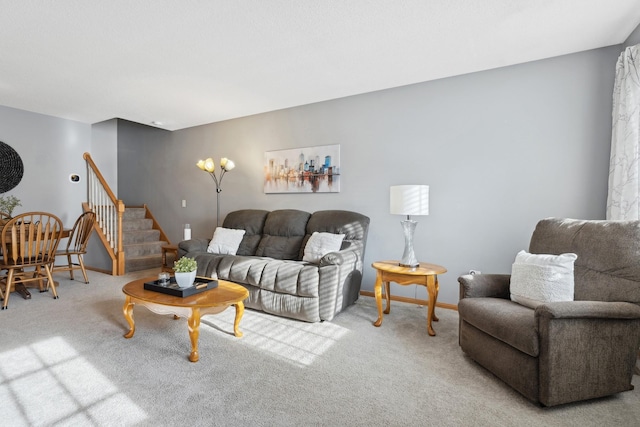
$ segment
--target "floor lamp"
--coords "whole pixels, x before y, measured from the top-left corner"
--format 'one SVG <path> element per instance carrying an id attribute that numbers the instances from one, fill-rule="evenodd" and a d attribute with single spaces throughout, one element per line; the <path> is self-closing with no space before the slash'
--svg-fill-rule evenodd
<path id="1" fill-rule="evenodd" d="M 225 173 L 232 170 L 235 166 L 234 162 L 226 158 L 222 158 L 220 162 L 221 172 L 219 177 L 216 176 L 214 172 L 215 170 L 215 163 L 212 158 L 208 158 L 205 160 L 199 160 L 196 165 L 198 167 L 202 170 L 208 173 L 213 179 L 215 183 L 216 187 L 216 198 L 217 196 L 216 204 L 217 212 L 216 225 L 219 226 L 220 201 L 221 185 L 222 180 Z"/>
<path id="2" fill-rule="evenodd" d="M 417 222 L 411 219 L 411 215 L 429 215 L 429 185 L 400 185 L 390 187 L 390 214 L 406 215 L 407 219 L 400 222 L 403 228 L 405 241 L 404 252 L 399 265 L 406 267 L 416 267 L 420 265 L 415 255 L 413 247 L 413 240 L 414 232 Z"/>

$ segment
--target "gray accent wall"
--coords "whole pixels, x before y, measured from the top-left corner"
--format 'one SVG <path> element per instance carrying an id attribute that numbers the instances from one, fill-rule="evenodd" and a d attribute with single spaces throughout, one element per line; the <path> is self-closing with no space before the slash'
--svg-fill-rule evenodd
<path id="1" fill-rule="evenodd" d="M 626 47 L 638 44 L 640 44 L 640 24 L 629 36 L 623 45 L 623 47 Z"/>
<path id="2" fill-rule="evenodd" d="M 416 218 L 415 251 L 419 260 L 444 265 L 449 271 L 440 277 L 440 302 L 458 304 L 458 276 L 473 269 L 488 273 L 509 273 L 516 253 L 527 246 L 537 220 L 551 216 L 602 220 L 605 215 L 611 127 L 611 103 L 615 63 L 622 46 L 606 48 L 272 112 L 171 132 L 124 121 L 118 123 L 118 194 L 128 204 L 147 204 L 175 244 L 182 238 L 182 224 L 191 223 L 194 237 L 211 237 L 215 226 L 215 187 L 210 177 L 194 166 L 198 158 L 232 158 L 238 167 L 223 178 L 220 214 L 243 208 L 277 209 L 296 208 L 311 212 L 324 209 L 346 209 L 360 212 L 372 218 L 365 258 L 364 290 L 373 290 L 375 275 L 370 265 L 375 260 L 400 259 L 403 250 L 402 217 L 389 214 L 389 186 L 400 184 L 430 184 L 430 215 Z M 264 151 L 340 143 L 341 151 L 341 192 L 336 194 L 263 194 Z M 427 299 L 425 288 L 392 285 L 391 294 Z"/>
<path id="3" fill-rule="evenodd" d="M 92 133 L 91 157 L 96 165 L 116 196 L 118 197 L 117 191 L 118 185 L 117 151 L 118 123 L 117 118 L 105 121 L 91 125 Z"/>

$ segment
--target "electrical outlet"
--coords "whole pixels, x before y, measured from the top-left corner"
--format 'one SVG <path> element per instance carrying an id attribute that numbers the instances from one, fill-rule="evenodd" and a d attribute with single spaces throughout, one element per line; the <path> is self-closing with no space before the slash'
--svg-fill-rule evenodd
<path id="1" fill-rule="evenodd" d="M 186 208 L 187 206 L 186 200 L 183 199 L 182 202 L 182 208 Z"/>

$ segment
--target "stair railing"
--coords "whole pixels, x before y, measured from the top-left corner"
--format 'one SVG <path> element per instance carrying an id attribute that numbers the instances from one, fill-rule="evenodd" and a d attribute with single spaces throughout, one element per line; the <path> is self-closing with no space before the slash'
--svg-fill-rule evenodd
<path id="1" fill-rule="evenodd" d="M 123 201 L 116 198 L 114 194 L 93 160 L 88 152 L 84 152 L 83 157 L 87 164 L 87 202 L 88 208 L 96 214 L 96 225 L 100 231 L 98 234 L 112 261 L 112 275 L 121 275 L 125 274 L 125 258 L 123 249 L 122 226 L 122 220 L 125 209 L 125 205 Z"/>

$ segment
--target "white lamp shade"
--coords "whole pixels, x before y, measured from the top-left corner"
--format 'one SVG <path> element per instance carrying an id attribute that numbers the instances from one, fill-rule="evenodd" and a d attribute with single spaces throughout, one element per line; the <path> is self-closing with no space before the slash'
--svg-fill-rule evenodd
<path id="1" fill-rule="evenodd" d="M 399 186 L 390 186 L 390 214 L 407 215 L 429 215 L 429 185 L 399 185 Z"/>

